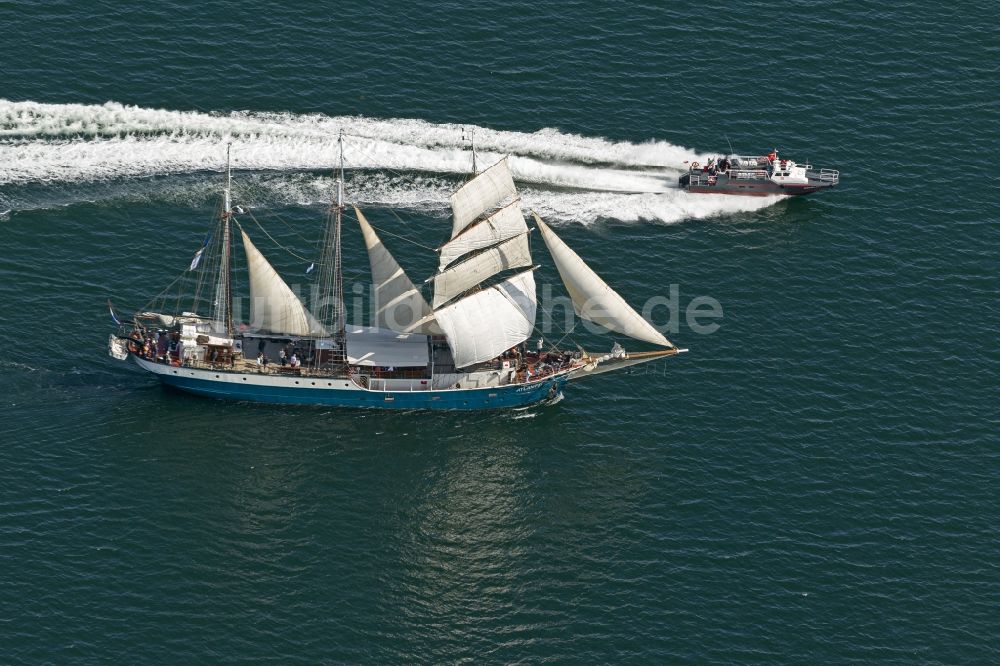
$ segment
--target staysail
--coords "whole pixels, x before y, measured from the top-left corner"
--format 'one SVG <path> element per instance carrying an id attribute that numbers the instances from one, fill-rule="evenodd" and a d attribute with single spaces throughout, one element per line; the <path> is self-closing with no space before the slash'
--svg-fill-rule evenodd
<path id="1" fill-rule="evenodd" d="M 435 311 L 436 318 L 448 340 L 456 367 L 462 368 L 497 357 L 501 353 L 528 339 L 534 327 L 537 304 L 533 271 L 529 270 L 515 275 L 498 284 L 468 296 Z"/>
<path id="2" fill-rule="evenodd" d="M 516 195 L 516 189 L 505 158 L 478 175 L 453 194 L 450 199 L 453 211 L 453 223 L 452 238 L 454 238 L 481 215 L 508 197 Z"/>
<path id="3" fill-rule="evenodd" d="M 241 229 L 242 238 L 247 260 L 249 276 L 251 326 L 257 331 L 265 333 L 304 336 L 326 336 L 327 332 L 302 303 L 250 240 L 246 233 Z"/>
<path id="4" fill-rule="evenodd" d="M 532 213 L 564 284 L 571 297 L 577 315 L 611 330 L 654 344 L 673 348 L 673 344 L 668 340 L 627 303 L 623 298 L 608 285 L 534 213 Z"/>
<path id="5" fill-rule="evenodd" d="M 376 326 L 403 333 L 441 334 L 441 330 L 433 321 L 431 309 L 419 291 L 383 244 L 373 228 L 359 209 L 354 207 L 368 251 L 374 288 L 373 312 Z"/>

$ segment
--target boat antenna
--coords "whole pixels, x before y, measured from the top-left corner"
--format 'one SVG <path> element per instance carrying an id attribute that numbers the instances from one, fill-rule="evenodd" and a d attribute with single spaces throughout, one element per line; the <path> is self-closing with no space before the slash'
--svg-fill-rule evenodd
<path id="1" fill-rule="evenodd" d="M 735 152 L 732 145 L 731 141 L 729 139 L 728 135 L 725 136 L 730 149 L 730 155 L 735 156 Z"/>

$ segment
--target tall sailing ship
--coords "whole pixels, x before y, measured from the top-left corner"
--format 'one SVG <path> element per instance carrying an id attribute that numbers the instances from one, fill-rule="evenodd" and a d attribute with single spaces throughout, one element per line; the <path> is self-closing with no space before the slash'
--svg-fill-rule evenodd
<path id="1" fill-rule="evenodd" d="M 511 409 L 559 399 L 566 382 L 678 354 L 679 350 L 610 287 L 533 212 L 532 216 L 572 300 L 577 315 L 613 331 L 656 346 L 653 351 L 627 352 L 616 342 L 610 352 L 597 354 L 579 348 L 570 350 L 530 345 L 538 309 L 530 235 L 506 158 L 473 177 L 450 197 L 453 216 L 451 238 L 439 250 L 439 270 L 428 280 L 433 292 L 429 303 L 381 241 L 361 210 L 353 207 L 368 253 L 373 284 L 372 327 L 346 323 L 340 241 L 345 210 L 343 144 L 339 139 L 341 160 L 314 283 L 314 315 L 253 244 L 231 201 L 231 171 L 227 152 L 226 180 L 216 228 L 183 275 L 196 277 L 190 306 L 178 296 L 171 307 L 163 297 L 122 322 L 111 310 L 119 329 L 109 337 L 109 354 L 121 360 L 131 359 L 166 385 L 203 396 L 252 402 L 394 409 Z M 234 322 L 231 252 L 237 232 L 245 252 L 250 301 L 249 322 Z"/>

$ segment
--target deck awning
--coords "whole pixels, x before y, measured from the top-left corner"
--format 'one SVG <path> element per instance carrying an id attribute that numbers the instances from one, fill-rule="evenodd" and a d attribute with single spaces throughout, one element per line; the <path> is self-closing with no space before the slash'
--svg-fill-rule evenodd
<path id="1" fill-rule="evenodd" d="M 346 330 L 348 359 L 351 364 L 384 367 L 425 367 L 429 364 L 428 335 L 399 333 L 386 329 L 353 325 L 347 325 Z"/>

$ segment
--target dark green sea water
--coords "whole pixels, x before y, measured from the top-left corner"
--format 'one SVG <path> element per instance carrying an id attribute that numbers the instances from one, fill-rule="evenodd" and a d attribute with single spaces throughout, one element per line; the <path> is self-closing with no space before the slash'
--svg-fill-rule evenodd
<path id="1" fill-rule="evenodd" d="M 1000 140 L 998 6 L 993 2 L 734 3 L 711 8 L 673 3 L 456 3 L 315 3 L 295 10 L 271 3 L 0 3 L 0 213 L 0 302 L 0 663 L 995 663 L 1000 661 L 1000 409 L 998 334 L 998 184 L 993 165 Z M 725 309 L 718 332 L 701 336 L 684 324 L 669 336 L 691 353 L 639 373 L 610 375 L 569 387 L 561 404 L 517 414 L 389 414 L 226 404 L 165 391 L 153 379 L 106 356 L 108 297 L 125 313 L 142 306 L 186 266 L 211 222 L 226 142 L 233 142 L 237 199 L 273 221 L 276 240 L 299 253 L 312 251 L 328 196 L 336 133 L 344 129 L 350 195 L 391 237 L 385 241 L 415 277 L 430 273 L 434 257 L 405 239 L 435 247 L 448 232 L 447 196 L 470 168 L 463 130 L 475 129 L 482 164 L 508 154 L 525 201 L 635 305 L 678 284 L 681 306 L 708 295 Z M 841 169 L 841 187 L 801 200 L 721 200 L 687 195 L 672 187 L 684 161 L 727 151 L 727 136 L 737 151 L 758 153 L 776 146 L 792 158 Z M 344 247 L 350 281 L 363 281 L 367 261 L 355 233 Z M 303 275 L 303 262 L 261 243 L 285 275 Z M 545 250 L 537 243 L 541 281 L 561 290 Z M 587 344 L 610 346 L 611 337 L 582 334 Z"/>

